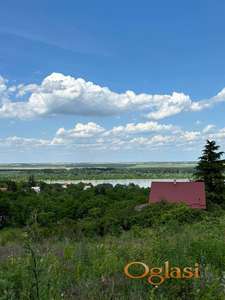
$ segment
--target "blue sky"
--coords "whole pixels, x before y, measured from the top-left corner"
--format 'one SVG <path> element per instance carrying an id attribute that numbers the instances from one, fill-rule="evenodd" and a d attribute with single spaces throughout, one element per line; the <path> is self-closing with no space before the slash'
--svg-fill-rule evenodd
<path id="1" fill-rule="evenodd" d="M 224 122 L 225 104 L 225 2 L 208 0 L 170 1 L 96 1 L 42 1 L 8 1 L 1 3 L 0 19 L 0 162 L 22 162 L 137 161 L 163 161 L 196 160 L 207 137 L 215 139 L 225 150 L 225 126 Z"/>

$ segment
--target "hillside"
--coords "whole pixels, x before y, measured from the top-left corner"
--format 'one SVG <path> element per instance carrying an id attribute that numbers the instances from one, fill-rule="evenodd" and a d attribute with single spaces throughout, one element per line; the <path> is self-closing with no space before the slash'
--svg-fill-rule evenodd
<path id="1" fill-rule="evenodd" d="M 138 205 L 147 202 L 148 190 L 134 185 L 113 187 L 109 185 L 96 186 L 83 191 L 83 184 L 63 189 L 56 185 L 43 185 L 41 194 L 37 194 L 29 189 L 21 191 L 21 187 L 17 187 L 17 191 L 0 193 L 0 207 L 7 217 L 0 232 L 0 299 L 71 299 L 92 300 L 125 299 L 129 300 L 144 299 L 224 299 L 225 285 L 224 269 L 225 265 L 225 254 L 224 250 L 225 242 L 225 210 L 221 207 L 213 205 L 208 211 L 193 210 L 181 204 L 177 205 L 162 203 L 148 206 L 139 211 L 134 208 Z M 126 264 L 133 261 L 141 261 L 153 267 L 161 267 L 165 261 L 169 261 L 172 266 L 187 267 L 199 263 L 201 270 L 201 279 L 168 279 L 157 288 L 148 283 L 146 278 L 137 280 L 126 278 L 123 270 Z"/>

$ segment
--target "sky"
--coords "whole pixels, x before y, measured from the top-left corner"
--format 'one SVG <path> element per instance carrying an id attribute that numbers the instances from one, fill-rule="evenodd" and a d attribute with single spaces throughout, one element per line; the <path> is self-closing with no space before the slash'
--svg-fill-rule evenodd
<path id="1" fill-rule="evenodd" d="M 198 159 L 206 139 L 215 139 L 224 151 L 225 149 L 225 2 L 221 0 L 194 0 L 184 1 L 143 0 L 135 1 L 69 0 L 65 1 L 53 0 L 24 0 L 16 1 L 9 0 L 1 2 L 0 17 L 0 163 L 27 162 L 127 162 L 150 161 L 192 161 Z"/>

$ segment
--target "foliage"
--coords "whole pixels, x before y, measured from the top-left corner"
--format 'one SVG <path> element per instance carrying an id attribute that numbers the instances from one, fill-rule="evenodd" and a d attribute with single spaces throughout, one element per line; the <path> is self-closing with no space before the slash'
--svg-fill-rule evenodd
<path id="1" fill-rule="evenodd" d="M 224 271 L 225 265 L 225 237 L 220 233 L 225 231 L 225 211 L 218 218 L 208 215 L 200 221 L 193 224 L 176 222 L 174 217 L 172 223 L 166 223 L 150 228 L 144 228 L 135 225 L 132 230 L 123 232 L 119 237 L 110 235 L 98 238 L 87 238 L 83 237 L 78 239 L 65 235 L 61 237 L 56 234 L 50 237 L 39 240 L 38 229 L 31 228 L 25 231 L 16 229 L 15 240 L 11 229 L 5 228 L 0 234 L 8 236 L 8 240 L 0 247 L 0 299 L 22 300 L 27 299 L 55 299 L 106 300 L 110 299 L 114 300 L 159 299 L 168 300 L 175 299 L 200 300 L 225 299 Z M 142 261 L 151 266 L 162 266 L 167 259 L 174 266 L 193 266 L 197 261 L 201 266 L 201 279 L 181 280 L 169 279 L 156 289 L 147 283 L 146 279 L 132 280 L 125 277 L 123 271 L 124 266 L 130 261 Z M 5 234 L 10 230 L 10 235 Z"/>
<path id="2" fill-rule="evenodd" d="M 209 201 L 220 204 L 224 204 L 225 200 L 224 194 L 225 188 L 224 182 L 225 180 L 224 171 L 225 173 L 225 161 L 221 159 L 221 158 L 224 153 L 217 150 L 221 147 L 217 145 L 216 146 L 216 142 L 207 140 L 207 142 L 204 149 L 203 148 L 203 153 L 198 164 L 196 168 L 195 177 L 199 180 L 203 180 L 205 183 L 208 199 Z"/>
<path id="3" fill-rule="evenodd" d="M 175 218 L 181 223 L 191 221 L 199 220 L 205 212 L 191 209 L 183 204 L 176 205 L 167 203 L 151 204 L 141 210 L 135 209 L 139 205 L 148 202 L 149 189 L 130 184 L 129 186 L 117 185 L 114 187 L 108 183 L 85 189 L 83 184 L 72 185 L 65 189 L 60 185 L 49 185 L 41 183 L 41 193 L 36 193 L 24 184 L 21 187 L 17 187 L 15 192 L 4 192 L 0 193 L 0 214 L 4 220 L 1 224 L 2 227 L 8 226 L 20 227 L 24 227 L 28 225 L 37 224 L 50 233 L 57 231 L 59 227 L 70 224 L 70 229 L 76 234 L 88 236 L 102 236 L 108 234 L 117 235 L 124 231 L 130 230 L 134 226 L 148 227 L 167 222 Z"/>
<path id="4" fill-rule="evenodd" d="M 42 169 L 41 168 L 33 169 L 31 165 L 30 169 L 22 168 L 8 168 L 0 169 L 0 174 L 1 178 L 16 181 L 26 181 L 28 178 L 31 182 L 31 186 L 36 184 L 32 179 L 35 179 L 40 181 L 49 180 L 53 181 L 62 180 L 64 181 L 69 180 L 91 180 L 114 179 L 144 179 L 167 178 L 191 178 L 194 170 L 194 164 L 189 163 L 185 164 L 179 163 L 154 163 L 147 163 L 140 166 L 137 164 L 131 165 L 125 165 L 121 164 L 115 165 L 89 166 L 85 164 L 82 168 L 71 166 L 71 168 L 49 168 L 49 165 Z"/>

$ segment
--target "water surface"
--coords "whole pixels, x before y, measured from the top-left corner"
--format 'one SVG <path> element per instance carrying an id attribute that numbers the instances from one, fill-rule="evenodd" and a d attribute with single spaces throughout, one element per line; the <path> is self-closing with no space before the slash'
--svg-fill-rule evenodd
<path id="1" fill-rule="evenodd" d="M 103 183 L 111 184 L 114 186 L 118 184 L 124 185 L 128 185 L 131 183 L 138 185 L 145 188 L 148 187 L 150 187 L 152 182 L 155 181 L 162 182 L 160 181 L 167 182 L 172 182 L 175 180 L 173 179 L 105 179 L 101 180 L 53 180 L 55 181 L 48 180 L 44 182 L 54 184 L 54 183 L 63 184 L 77 184 L 81 182 L 87 184 L 91 183 L 94 187 L 95 186 L 99 184 L 105 184 Z M 187 182 L 190 180 L 188 179 L 178 179 L 175 181 L 180 182 Z"/>

